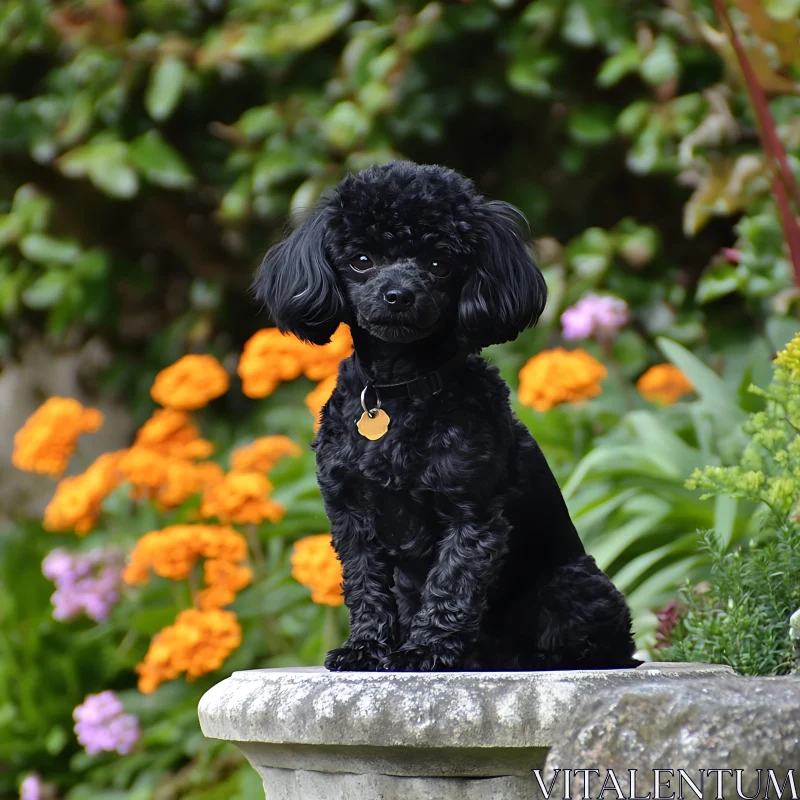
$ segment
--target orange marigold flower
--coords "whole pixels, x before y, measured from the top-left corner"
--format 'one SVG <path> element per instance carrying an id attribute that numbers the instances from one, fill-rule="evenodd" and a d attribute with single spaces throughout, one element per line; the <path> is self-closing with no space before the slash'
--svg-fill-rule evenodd
<path id="1" fill-rule="evenodd" d="M 126 583 L 133 584 L 145 582 L 151 569 L 159 576 L 175 580 L 185 579 L 200 557 L 231 562 L 241 562 L 247 559 L 247 544 L 243 536 L 229 526 L 179 524 L 149 532 L 140 538 L 134 548 L 122 576 Z"/>
<path id="2" fill-rule="evenodd" d="M 229 387 L 229 376 L 218 360 L 210 355 L 186 355 L 170 366 L 158 373 L 151 389 L 151 396 L 158 403 L 166 408 L 178 410 L 194 410 L 206 406 L 209 402 L 225 393 Z"/>
<path id="3" fill-rule="evenodd" d="M 200 493 L 222 479 L 224 472 L 220 466 L 212 462 L 203 462 L 197 463 L 184 459 L 170 457 L 158 451 L 143 447 L 135 446 L 128 450 L 120 460 L 119 467 L 121 475 L 132 484 L 131 496 L 135 499 L 153 499 L 161 508 L 170 508 L 180 505 L 193 495 Z"/>
<path id="4" fill-rule="evenodd" d="M 185 412 L 172 409 L 158 409 L 138 431 L 134 446 L 156 451 L 164 455 L 185 459 L 199 459 L 206 458 L 215 450 L 212 443 L 200 437 L 199 431 Z"/>
<path id="5" fill-rule="evenodd" d="M 163 508 L 173 508 L 187 501 L 190 497 L 203 491 L 209 486 L 221 479 L 224 473 L 220 466 L 211 462 L 204 462 L 200 464 L 180 459 L 170 459 L 166 468 L 166 476 L 164 484 L 159 487 L 154 498 L 157 504 Z"/>
<path id="6" fill-rule="evenodd" d="M 519 401 L 543 413 L 558 404 L 566 402 L 574 404 L 599 395 L 601 391 L 600 382 L 607 376 L 607 370 L 603 365 L 583 349 L 568 351 L 563 348 L 557 348 L 552 350 L 544 351 L 531 358 L 523 367 L 519 374 Z"/>
<path id="7" fill-rule="evenodd" d="M 150 568 L 159 576 L 173 580 L 181 580 L 186 578 L 199 557 L 194 526 L 188 525 L 173 525 L 160 530 L 148 532 L 138 540 L 130 556 L 129 562 L 122 574 L 123 581 L 130 584 L 146 582 Z"/>
<path id="8" fill-rule="evenodd" d="M 132 496 L 138 499 L 145 499 L 154 496 L 167 480 L 167 472 L 170 458 L 157 451 L 151 450 L 147 448 L 134 446 L 125 452 L 119 463 L 119 469 L 125 480 L 129 481 L 133 486 Z"/>
<path id="9" fill-rule="evenodd" d="M 198 550 L 205 558 L 225 560 L 233 562 L 241 562 L 247 559 L 248 550 L 246 539 L 232 527 L 227 525 L 216 526 L 212 525 L 193 525 L 198 542 Z"/>
<path id="10" fill-rule="evenodd" d="M 230 459 L 232 468 L 237 471 L 246 471 L 269 472 L 282 457 L 288 455 L 296 457 L 302 453 L 301 448 L 287 436 L 276 435 L 261 437 L 255 440 L 249 445 L 234 450 Z"/>
<path id="11" fill-rule="evenodd" d="M 339 607 L 344 601 L 341 587 L 342 581 L 342 569 L 332 545 L 332 538 L 330 534 L 320 534 L 302 538 L 295 543 L 291 557 L 292 575 L 298 582 L 311 590 L 311 598 L 314 603 Z"/>
<path id="12" fill-rule="evenodd" d="M 84 473 L 63 479 L 57 486 L 55 494 L 46 508 L 43 522 L 45 529 L 55 532 L 74 530 L 78 535 L 85 535 L 93 528 L 99 516 L 103 500 L 123 480 L 119 470 L 119 463 L 126 450 L 101 455 Z"/>
<path id="13" fill-rule="evenodd" d="M 215 609 L 206 610 L 188 609 L 178 615 L 174 624 L 163 629 L 153 639 L 143 661 L 136 667 L 139 677 L 138 687 L 141 692 L 147 694 L 152 693 L 162 682 L 173 679 L 182 673 L 186 673 L 187 679 L 192 680 L 220 668 L 228 656 L 241 644 L 242 632 L 236 617 L 232 612 Z"/>
<path id="14" fill-rule="evenodd" d="M 321 419 L 321 414 L 323 408 L 330 398 L 337 384 L 338 376 L 333 375 L 321 381 L 306 397 L 305 403 L 314 418 L 314 431 L 318 430 Z"/>
<path id="15" fill-rule="evenodd" d="M 269 396 L 281 382 L 294 380 L 302 374 L 305 364 L 305 353 L 308 345 L 292 335 L 284 335 L 276 328 L 267 328 L 258 331 L 245 343 L 237 371 L 242 381 L 242 390 L 245 395 L 255 399 Z"/>
<path id="16" fill-rule="evenodd" d="M 337 375 L 339 363 L 345 358 L 349 357 L 353 350 L 352 336 L 348 327 L 341 323 L 332 336 L 330 342 L 322 346 L 309 346 L 304 374 L 311 380 L 320 381 Z"/>
<path id="17" fill-rule="evenodd" d="M 637 389 L 646 399 L 661 405 L 669 405 L 674 403 L 686 394 L 695 390 L 682 371 L 672 364 L 665 363 L 651 367 L 640 377 L 636 384 Z"/>
<path id="18" fill-rule="evenodd" d="M 339 362 L 352 353 L 352 340 L 349 329 L 344 325 L 340 325 L 328 344 L 321 346 L 311 345 L 290 334 L 285 336 L 277 328 L 261 329 L 245 344 L 238 368 L 238 373 L 242 380 L 243 393 L 252 398 L 262 398 L 270 395 L 281 382 L 294 380 L 302 374 L 312 380 L 319 381 L 336 374 Z"/>
<path id="19" fill-rule="evenodd" d="M 12 462 L 19 469 L 57 477 L 63 473 L 74 450 L 79 437 L 82 433 L 98 431 L 104 417 L 99 410 L 82 406 L 78 401 L 71 398 L 53 397 L 43 403 L 28 419 L 24 425 L 15 435 Z"/>
<path id="20" fill-rule="evenodd" d="M 235 599 L 236 593 L 252 582 L 252 572 L 250 568 L 233 563 L 227 560 L 217 559 L 210 559 L 205 562 L 204 569 L 204 577 L 207 588 L 198 594 L 198 603 L 202 609 L 220 608 L 229 604 Z"/>
<path id="21" fill-rule="evenodd" d="M 205 491 L 200 511 L 203 518 L 216 517 L 222 522 L 251 523 L 257 524 L 265 520 L 278 523 L 283 517 L 286 510 L 282 506 L 269 498 L 273 484 L 260 472 L 240 472 L 234 470 L 225 475 L 223 479 Z"/>

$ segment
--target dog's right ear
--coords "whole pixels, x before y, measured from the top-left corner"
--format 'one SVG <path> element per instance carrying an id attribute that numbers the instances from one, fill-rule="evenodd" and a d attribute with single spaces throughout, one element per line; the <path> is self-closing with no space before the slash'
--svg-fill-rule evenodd
<path id="1" fill-rule="evenodd" d="M 277 327 L 282 331 L 292 333 L 302 339 L 315 344 L 326 344 L 342 320 L 346 309 L 346 302 L 333 268 L 326 257 L 324 239 L 331 211 L 330 205 L 322 202 L 310 216 L 283 241 L 271 248 L 264 258 L 255 278 L 252 289 L 257 299 L 264 304 L 271 314 Z"/>

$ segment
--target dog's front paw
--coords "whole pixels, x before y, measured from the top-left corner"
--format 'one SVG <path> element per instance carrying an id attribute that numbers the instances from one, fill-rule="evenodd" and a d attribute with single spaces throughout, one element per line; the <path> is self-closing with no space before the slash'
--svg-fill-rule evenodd
<path id="1" fill-rule="evenodd" d="M 324 666 L 331 671 L 373 671 L 377 669 L 382 660 L 389 652 L 389 647 L 373 640 L 357 640 L 352 642 L 346 642 L 343 647 L 331 650 L 325 658 Z"/>
<path id="2" fill-rule="evenodd" d="M 379 669 L 389 671 L 438 671 L 459 670 L 462 665 L 462 656 L 460 648 L 444 645 L 440 643 L 430 645 L 408 644 L 391 653 L 380 662 Z"/>

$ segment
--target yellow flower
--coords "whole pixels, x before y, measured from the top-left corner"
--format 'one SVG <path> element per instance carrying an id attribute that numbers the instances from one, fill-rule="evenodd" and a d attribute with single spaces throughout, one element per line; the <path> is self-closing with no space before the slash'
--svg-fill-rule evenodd
<path id="1" fill-rule="evenodd" d="M 286 455 L 297 457 L 302 452 L 299 446 L 287 436 L 277 435 L 258 438 L 249 445 L 234 450 L 230 459 L 233 470 L 241 472 L 245 471 L 268 472 L 273 468 L 280 458 Z"/>
<path id="2" fill-rule="evenodd" d="M 800 334 L 797 334 L 786 346 L 784 350 L 779 352 L 774 361 L 775 364 L 782 366 L 788 370 L 792 378 L 797 378 L 800 373 Z"/>
<path id="3" fill-rule="evenodd" d="M 184 459 L 199 459 L 206 458 L 215 450 L 212 443 L 200 437 L 199 431 L 185 412 L 171 409 L 158 409 L 138 431 L 134 446 L 158 452 L 164 455 Z"/>
<path id="4" fill-rule="evenodd" d="M 298 582 L 311 590 L 311 598 L 314 603 L 339 607 L 344 601 L 341 588 L 342 580 L 341 564 L 333 548 L 331 534 L 320 534 L 299 539 L 295 544 L 291 558 L 292 575 Z"/>
<path id="5" fill-rule="evenodd" d="M 646 399 L 661 405 L 669 405 L 674 403 L 683 396 L 693 391 L 693 386 L 683 373 L 675 365 L 665 363 L 654 366 L 647 370 L 639 379 L 636 384 L 637 389 Z"/>
<path id="6" fill-rule="evenodd" d="M 82 406 L 78 401 L 70 398 L 52 397 L 46 401 L 29 418 L 21 429 L 15 434 L 12 462 L 19 469 L 57 477 L 63 473 L 74 450 L 79 436 L 83 433 L 98 431 L 104 418 L 99 410 Z"/>
<path id="7" fill-rule="evenodd" d="M 332 375 L 320 382 L 306 397 L 305 403 L 314 418 L 314 431 L 318 430 L 321 420 L 322 409 L 330 398 L 337 384 L 338 375 Z"/>
<path id="8" fill-rule="evenodd" d="M 220 668 L 226 659 L 241 643 L 242 635 L 241 628 L 233 612 L 216 609 L 203 610 L 189 609 L 178 614 L 174 624 L 163 629 L 153 639 L 143 661 L 136 668 L 139 677 L 138 688 L 144 694 L 152 693 L 162 682 L 173 679 L 182 673 L 186 673 L 187 679 L 192 680 Z"/>
<path id="9" fill-rule="evenodd" d="M 239 472 L 234 470 L 225 475 L 222 480 L 210 487 L 204 494 L 200 509 L 201 516 L 205 518 L 216 517 L 222 522 L 250 523 L 257 524 L 263 521 L 278 522 L 284 517 L 285 510 L 282 506 L 269 498 L 273 484 L 260 472 Z"/>
<path id="10" fill-rule="evenodd" d="M 209 402 L 225 393 L 229 387 L 229 376 L 217 359 L 210 355 L 187 355 L 158 373 L 151 389 L 151 397 L 162 406 L 176 410 L 194 410 L 206 406 Z"/>
<path id="11" fill-rule="evenodd" d="M 126 451 L 119 451 L 101 455 L 84 473 L 63 479 L 58 485 L 54 496 L 46 508 L 43 523 L 46 530 L 57 532 L 73 530 L 79 535 L 85 535 L 93 528 L 100 513 L 103 499 L 121 482 L 122 478 L 119 468 L 119 463 Z"/>
<path id="12" fill-rule="evenodd" d="M 352 339 L 348 328 L 342 324 L 333 334 L 330 342 L 323 346 L 311 345 L 290 334 L 285 336 L 277 328 L 261 329 L 245 344 L 238 368 L 238 373 L 242 380 L 242 391 L 250 398 L 262 398 L 270 395 L 281 382 L 294 380 L 302 374 L 312 380 L 319 381 L 336 374 L 339 362 L 352 352 Z"/>
<path id="13" fill-rule="evenodd" d="M 544 351 L 531 358 L 523 367 L 519 375 L 519 401 L 543 413 L 558 404 L 566 402 L 574 404 L 599 395 L 601 391 L 600 383 L 607 375 L 607 369 L 588 353 L 581 349 L 568 351 L 563 348 L 557 348 L 552 350 Z"/>

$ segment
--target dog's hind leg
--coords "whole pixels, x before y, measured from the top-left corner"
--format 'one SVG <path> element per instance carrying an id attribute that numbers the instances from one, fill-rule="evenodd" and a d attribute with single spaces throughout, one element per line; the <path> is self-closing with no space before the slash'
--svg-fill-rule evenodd
<path id="1" fill-rule="evenodd" d="M 509 669 L 536 670 L 559 669 L 606 669 L 634 667 L 640 663 L 632 657 L 635 647 L 631 631 L 631 617 L 624 597 L 597 566 L 591 556 L 583 556 L 577 560 L 555 568 L 515 601 L 506 614 L 500 636 L 489 646 L 481 647 L 483 656 L 478 659 L 486 669 Z"/>

